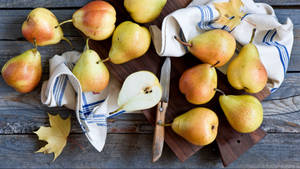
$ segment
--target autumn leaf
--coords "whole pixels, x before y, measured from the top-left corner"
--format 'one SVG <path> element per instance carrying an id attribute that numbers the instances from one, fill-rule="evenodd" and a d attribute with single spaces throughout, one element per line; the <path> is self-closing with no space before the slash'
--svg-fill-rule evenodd
<path id="1" fill-rule="evenodd" d="M 38 135 L 38 139 L 41 140 L 46 141 L 48 144 L 41 148 L 37 151 L 35 152 L 43 152 L 44 154 L 49 153 L 54 153 L 54 157 L 53 161 L 60 155 L 67 142 L 67 138 L 70 132 L 71 126 L 71 121 L 69 116 L 66 120 L 64 120 L 58 115 L 52 115 L 48 113 L 50 123 L 50 127 L 47 127 L 41 126 L 38 131 L 34 132 L 34 133 Z"/>
<path id="2" fill-rule="evenodd" d="M 241 18 L 246 14 L 240 11 L 242 10 L 240 9 L 243 5 L 244 4 L 240 1 L 242 0 L 229 0 L 229 2 L 224 2 L 214 3 L 215 8 L 219 11 L 220 15 L 220 16 L 216 22 L 216 23 L 220 24 L 225 25 L 231 30 L 240 24 Z"/>

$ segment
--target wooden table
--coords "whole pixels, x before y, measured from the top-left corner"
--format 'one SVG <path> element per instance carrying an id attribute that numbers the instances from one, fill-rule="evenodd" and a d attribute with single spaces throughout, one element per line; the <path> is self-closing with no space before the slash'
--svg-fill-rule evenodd
<path id="1" fill-rule="evenodd" d="M 34 154 L 43 144 L 37 140 L 37 136 L 32 132 L 40 126 L 48 125 L 47 112 L 65 114 L 73 112 L 64 108 L 48 108 L 40 103 L 40 87 L 30 94 L 19 94 L 5 84 L 0 76 L 0 168 L 223 168 L 216 144 L 205 147 L 185 162 L 181 163 L 166 145 L 164 149 L 163 156 L 157 163 L 151 163 L 151 151 L 153 132 L 153 128 L 146 120 L 142 114 L 129 114 L 120 116 L 109 122 L 109 132 L 104 150 L 100 154 L 89 144 L 78 125 L 76 119 L 72 116 L 72 130 L 66 147 L 61 155 L 55 162 L 51 162 L 53 155 Z M 291 168 L 300 167 L 300 48 L 300 0 L 258 0 L 262 2 L 266 2 L 273 6 L 280 21 L 284 23 L 287 16 L 294 22 L 294 29 L 295 41 L 286 79 L 278 91 L 263 101 L 264 111 L 263 129 L 268 133 L 264 139 L 227 168 Z M 21 33 L 21 25 L 32 8 L 43 6 L 51 9 L 60 21 L 69 19 L 74 11 L 88 2 L 88 0 L 38 0 L 0 0 L 0 64 L 1 68 L 8 59 L 21 53 L 30 48 L 31 44 L 25 41 Z M 48 59 L 55 54 L 62 53 L 70 49 L 66 41 L 56 45 L 39 48 L 42 56 L 43 68 L 43 80 L 48 79 Z M 81 51 L 83 48 L 84 42 L 79 33 L 73 27 L 71 23 L 63 26 L 66 37 L 72 40 L 75 49 Z"/>

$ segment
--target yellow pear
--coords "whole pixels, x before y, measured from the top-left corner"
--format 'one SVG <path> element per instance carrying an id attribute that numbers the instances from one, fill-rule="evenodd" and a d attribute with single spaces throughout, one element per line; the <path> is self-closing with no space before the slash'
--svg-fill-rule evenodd
<path id="1" fill-rule="evenodd" d="M 36 48 L 35 48 L 28 50 L 23 53 L 22 54 L 12 58 L 8 61 L 6 63 L 2 68 L 1 74 L 6 83 L 17 91 L 23 93 L 27 93 L 33 90 L 38 84 L 41 78 L 42 74 L 41 56 L 39 52 L 38 52 Z"/>
<path id="2" fill-rule="evenodd" d="M 181 92 L 181 93 L 185 94 L 186 99 L 191 103 L 194 104 L 202 104 L 206 103 L 212 99 L 215 94 L 215 90 L 213 89 L 217 88 L 217 75 L 216 71 L 214 67 L 208 64 L 201 64 L 196 66 L 195 66 L 185 71 L 182 75 L 179 81 L 179 88 Z"/>
<path id="3" fill-rule="evenodd" d="M 58 24 L 58 22 L 56 16 L 49 10 L 45 8 L 35 8 L 35 9 L 31 11 L 24 22 L 22 26 L 22 33 L 23 35 L 29 42 L 34 43 L 34 39 L 35 40 L 37 45 L 40 46 L 55 44 L 59 43 L 62 39 L 67 41 L 69 43 L 71 42 L 63 36 L 63 32 L 61 28 Z"/>
<path id="4" fill-rule="evenodd" d="M 148 29 L 130 21 L 125 21 L 120 24 L 113 33 L 112 44 L 111 48 L 109 52 L 109 58 L 112 63 L 117 64 L 121 64 L 127 62 L 131 60 L 139 57 L 145 54 L 149 48 L 151 40 L 151 38 L 150 33 Z"/>
<path id="5" fill-rule="evenodd" d="M 219 121 L 217 115 L 211 110 L 207 108 L 198 107 L 190 110 L 187 112 L 175 118 L 171 126 L 174 132 L 181 136 L 191 143 L 197 145 L 203 146 L 212 143 L 215 139 L 217 135 Z"/>
<path id="6" fill-rule="evenodd" d="M 219 97 L 219 101 L 222 109 L 228 121 L 232 127 L 232 128 L 241 133 L 249 133 L 254 131 L 259 128 L 262 123 L 263 119 L 263 108 L 259 100 L 253 96 L 249 95 L 222 95 Z"/>
<path id="7" fill-rule="evenodd" d="M 179 41 L 182 45 L 187 46 L 188 50 L 196 57 L 201 61 L 204 63 L 208 63 L 208 64 L 212 65 L 216 64 L 215 67 L 219 67 L 224 65 L 225 64 L 230 60 L 234 53 L 236 48 L 236 42 L 234 38 L 231 34 L 226 31 L 219 29 L 214 29 L 198 35 L 190 40 L 189 42 L 185 42 L 181 41 L 178 37 L 175 37 L 177 41 Z"/>
<path id="8" fill-rule="evenodd" d="M 167 1 L 168 0 L 124 0 L 124 5 L 126 9 L 130 14 L 134 21 L 138 22 L 139 23 L 147 23 L 152 21 L 158 17 L 165 5 Z"/>
<path id="9" fill-rule="evenodd" d="M 252 42 L 254 34 L 254 30 L 252 38 L 249 44 L 245 45 L 241 50 L 238 56 L 231 61 L 228 67 L 227 72 L 227 76 L 228 80 L 232 87 L 236 89 L 240 90 L 244 89 L 247 92 L 252 93 L 256 93 L 262 90 L 266 85 L 268 79 L 267 72 L 263 64 L 261 63 L 258 51 L 256 47 Z"/>
<path id="10" fill-rule="evenodd" d="M 77 62 L 74 67 L 72 72 L 77 78 L 80 82 L 82 89 L 83 92 L 100 92 L 107 87 L 107 86 L 109 82 L 109 72 L 107 68 L 103 62 L 101 60 L 98 54 L 93 50 L 89 49 L 88 42 L 88 38 L 87 40 L 85 50 L 82 54 Z"/>

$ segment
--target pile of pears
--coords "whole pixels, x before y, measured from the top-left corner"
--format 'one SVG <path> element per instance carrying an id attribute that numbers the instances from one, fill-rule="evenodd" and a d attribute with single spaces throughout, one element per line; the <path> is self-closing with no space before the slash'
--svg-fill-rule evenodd
<path id="1" fill-rule="evenodd" d="M 61 25 L 70 22 L 87 37 L 85 49 L 73 69 L 73 73 L 80 82 L 83 92 L 100 92 L 107 87 L 109 80 L 109 72 L 104 63 L 108 60 L 115 64 L 122 64 L 139 57 L 143 56 L 149 48 L 151 41 L 150 31 L 146 27 L 138 25 L 137 23 L 147 23 L 152 21 L 159 16 L 159 15 L 168 0 L 124 0 L 124 6 L 135 22 L 129 21 L 123 22 L 116 27 L 116 9 L 109 3 L 102 0 L 97 0 L 90 2 L 73 13 L 72 19 L 59 23 L 55 15 L 49 10 L 45 8 L 36 8 L 31 11 L 22 25 L 22 33 L 26 40 L 32 43 L 35 47 L 17 56 L 10 59 L 2 68 L 2 76 L 6 83 L 17 91 L 23 93 L 31 92 L 39 83 L 42 73 L 41 56 L 36 47 L 58 44 L 61 40 L 65 40 L 72 46 L 71 42 L 65 37 Z M 102 61 L 98 54 L 89 48 L 88 39 L 98 40 L 104 40 L 112 36 L 112 44 L 107 58 Z"/>
<path id="2" fill-rule="evenodd" d="M 122 64 L 143 56 L 149 48 L 151 41 L 151 35 L 147 28 L 138 24 L 151 22 L 159 15 L 168 0 L 124 0 L 124 6 L 134 21 L 125 21 L 116 26 L 116 11 L 110 3 L 101 0 L 97 0 L 89 3 L 79 9 L 73 14 L 72 19 L 59 23 L 56 17 L 50 10 L 43 8 L 37 8 L 31 11 L 22 25 L 22 35 L 35 47 L 11 59 L 2 67 L 2 76 L 6 83 L 19 92 L 24 93 L 31 92 L 39 83 L 42 74 L 41 55 L 36 47 L 56 44 L 63 40 L 72 43 L 64 37 L 61 25 L 70 22 L 87 37 L 85 48 L 72 71 L 79 81 L 83 92 L 100 92 L 106 88 L 109 82 L 109 71 L 103 62 L 109 61 L 115 64 Z M 217 73 L 215 68 L 225 65 L 234 55 L 236 48 L 235 38 L 227 31 L 216 29 L 201 34 L 186 42 L 174 37 L 178 42 L 187 47 L 189 51 L 203 63 L 186 70 L 182 75 L 179 81 L 179 89 L 185 96 L 188 102 L 197 105 L 205 104 L 211 100 L 218 90 L 223 94 L 219 98 L 220 105 L 230 125 L 238 132 L 247 133 L 255 131 L 261 124 L 263 120 L 263 111 L 261 103 L 254 97 L 249 95 L 226 95 L 221 91 L 217 89 Z M 267 82 L 267 72 L 260 60 L 258 50 L 252 42 L 255 32 L 254 30 L 250 43 L 244 46 L 237 57 L 230 62 L 227 71 L 228 82 L 236 89 L 243 90 L 249 93 L 256 93 L 262 90 Z M 159 102 L 162 95 L 162 89 L 156 76 L 152 72 L 142 71 L 130 75 L 124 83 L 118 98 L 118 103 L 121 107 L 116 111 L 134 111 L 153 107 Z M 195 145 L 207 145 L 214 141 L 217 135 L 219 122 L 217 114 L 208 108 L 197 107 L 175 118 L 171 126 L 176 133 Z M 89 39 L 96 40 L 104 40 L 112 36 L 112 44 L 107 58 L 103 60 L 95 51 L 89 48 Z"/>
<path id="3" fill-rule="evenodd" d="M 179 82 L 179 88 L 182 94 L 184 94 L 188 102 L 197 105 L 208 103 L 214 96 L 217 91 L 223 94 L 219 98 L 220 105 L 229 123 L 237 132 L 244 133 L 250 133 L 259 128 L 263 120 L 263 109 L 261 103 L 256 97 L 249 95 L 227 95 L 222 91 L 217 88 L 217 73 L 215 67 L 219 67 L 225 65 L 232 57 L 236 49 L 236 42 L 233 36 L 226 31 L 218 29 L 214 29 L 201 34 L 193 38 L 187 43 L 176 37 L 175 38 L 178 42 L 187 47 L 188 50 L 203 63 L 188 69 L 181 75 Z M 267 72 L 264 66 L 261 62 L 257 48 L 252 42 L 255 35 L 255 30 L 254 28 L 250 42 L 242 48 L 239 54 L 229 63 L 227 71 L 227 79 L 232 87 L 238 90 L 243 90 L 249 93 L 256 93 L 261 91 L 266 85 L 268 77 Z M 188 141 L 196 145 L 204 146 L 213 142 L 217 135 L 218 127 L 218 117 L 212 110 L 202 107 L 197 107 L 177 117 L 171 125 L 173 130 Z"/>

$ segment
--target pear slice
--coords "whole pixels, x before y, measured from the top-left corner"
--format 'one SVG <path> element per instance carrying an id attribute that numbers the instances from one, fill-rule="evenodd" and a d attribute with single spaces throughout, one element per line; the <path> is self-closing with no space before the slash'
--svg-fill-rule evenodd
<path id="1" fill-rule="evenodd" d="M 157 77 L 152 73 L 148 71 L 140 71 L 133 73 L 126 78 L 120 91 L 118 98 L 118 104 L 120 107 L 116 112 L 124 111 L 128 112 L 147 109 L 154 107 L 161 100 L 162 94 L 162 88 Z"/>

